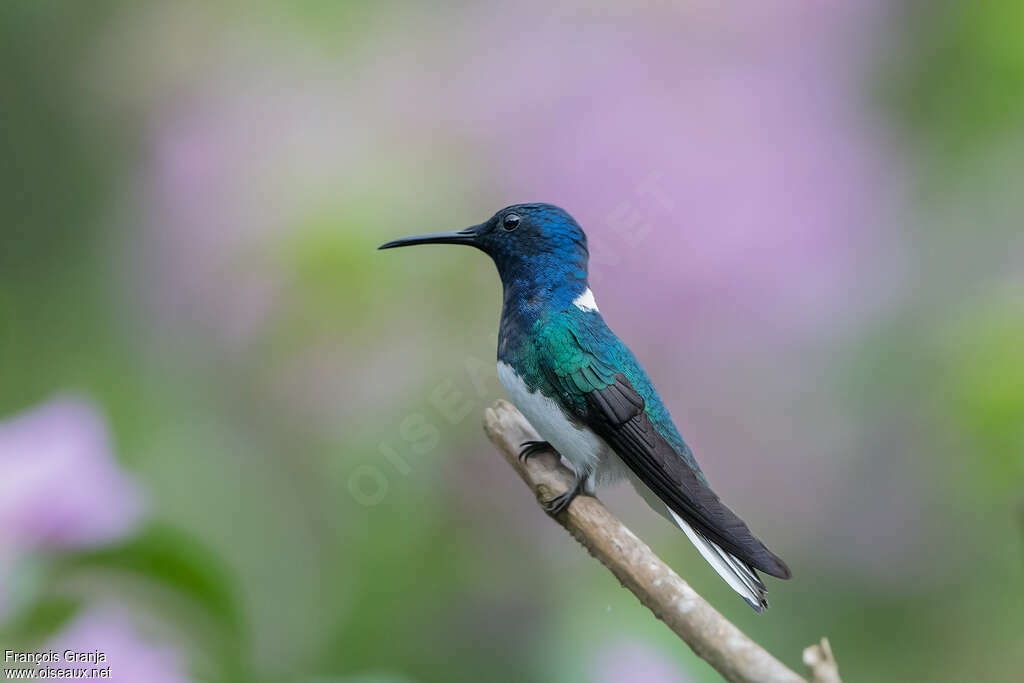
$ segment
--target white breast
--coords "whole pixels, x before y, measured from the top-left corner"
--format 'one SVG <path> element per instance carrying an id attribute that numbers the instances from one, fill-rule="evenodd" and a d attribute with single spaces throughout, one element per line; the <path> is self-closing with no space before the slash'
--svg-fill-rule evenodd
<path id="1" fill-rule="evenodd" d="M 523 414 L 544 440 L 548 441 L 561 454 L 566 465 L 578 473 L 591 471 L 603 482 L 620 477 L 624 466 L 607 444 L 588 427 L 579 428 L 570 421 L 556 402 L 539 392 L 531 392 L 509 364 L 499 362 L 497 368 L 499 378 L 509 394 L 513 403 Z"/>

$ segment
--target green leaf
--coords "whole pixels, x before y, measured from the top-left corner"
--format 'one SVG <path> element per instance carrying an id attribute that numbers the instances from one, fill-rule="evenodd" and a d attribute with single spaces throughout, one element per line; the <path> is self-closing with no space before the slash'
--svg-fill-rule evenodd
<path id="1" fill-rule="evenodd" d="M 77 612 L 82 604 L 81 600 L 64 596 L 47 596 L 36 601 L 7 620 L 0 631 L 0 642 L 7 644 L 27 647 L 43 641 L 61 629 Z"/>
<path id="2" fill-rule="evenodd" d="M 133 539 L 122 544 L 79 554 L 60 560 L 53 573 L 57 580 L 69 578 L 78 573 L 95 571 L 130 574 L 167 590 L 170 596 L 188 599 L 189 605 L 197 607 L 206 618 L 197 622 L 192 611 L 181 617 L 169 602 L 162 612 L 158 599 L 146 604 L 147 608 L 155 606 L 163 617 L 169 617 L 173 623 L 177 615 L 181 631 L 191 635 L 217 673 L 204 676 L 203 680 L 230 682 L 254 680 L 246 671 L 249 664 L 243 615 L 233 579 L 215 552 L 191 535 L 164 523 L 152 523 Z"/>
<path id="3" fill-rule="evenodd" d="M 243 621 L 233 583 L 226 569 L 214 553 L 191 535 L 162 523 L 154 523 L 126 543 L 73 556 L 62 562 L 64 571 L 72 571 L 84 568 L 112 569 L 136 573 L 181 593 L 190 598 L 230 633 L 241 633 Z"/>

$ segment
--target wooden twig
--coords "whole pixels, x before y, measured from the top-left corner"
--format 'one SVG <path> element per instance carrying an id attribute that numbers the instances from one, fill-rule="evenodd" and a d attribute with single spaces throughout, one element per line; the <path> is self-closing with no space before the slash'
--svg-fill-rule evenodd
<path id="1" fill-rule="evenodd" d="M 650 610 L 727 680 L 736 683 L 796 683 L 805 680 L 776 659 L 742 632 L 712 607 L 619 520 L 596 497 L 580 496 L 555 519 Z M 486 434 L 541 502 L 567 491 L 573 477 L 553 453 L 540 453 L 521 463 L 518 456 L 522 442 L 540 438 L 522 415 L 507 401 L 499 401 L 485 411 L 484 425 Z M 804 650 L 804 661 L 811 670 L 813 683 L 840 683 L 838 671 L 827 640 Z"/>
<path id="2" fill-rule="evenodd" d="M 838 668 L 832 652 L 830 644 L 827 638 L 822 638 L 819 644 L 806 647 L 803 653 L 803 661 L 811 670 L 813 683 L 841 683 L 838 672 Z"/>

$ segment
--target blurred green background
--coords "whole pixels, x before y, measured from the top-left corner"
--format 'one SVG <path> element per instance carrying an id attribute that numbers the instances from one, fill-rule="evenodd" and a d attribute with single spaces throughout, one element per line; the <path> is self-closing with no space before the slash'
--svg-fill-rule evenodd
<path id="1" fill-rule="evenodd" d="M 547 201 L 566 207 L 589 233 L 592 284 L 606 319 L 645 364 L 716 489 L 793 568 L 793 582 L 769 581 L 772 609 L 759 618 L 736 597 L 681 536 L 626 489 L 601 492 L 608 504 L 732 621 L 797 670 L 802 647 L 829 635 L 846 681 L 1015 681 L 1024 667 L 1024 49 L 1019 1 L 712 4 L 668 1 L 641 8 L 611 3 L 354 3 L 301 0 L 292 3 L 6 2 L 0 6 L 0 64 L 4 77 L 0 181 L 0 505 L 0 648 L 38 649 L 66 641 L 109 650 L 114 678 L 124 681 L 713 681 L 717 676 L 543 515 L 480 431 L 483 408 L 503 393 L 492 367 L 501 289 L 490 262 L 472 250 L 431 248 L 377 254 L 376 245 L 395 236 L 465 227 L 514 202 Z"/>

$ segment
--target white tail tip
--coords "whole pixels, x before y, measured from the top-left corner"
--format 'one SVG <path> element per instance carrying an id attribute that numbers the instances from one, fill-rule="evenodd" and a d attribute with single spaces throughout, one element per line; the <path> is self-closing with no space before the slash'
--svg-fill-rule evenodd
<path id="1" fill-rule="evenodd" d="M 695 529 L 673 511 L 669 510 L 672 517 L 705 559 L 726 582 L 758 613 L 769 606 L 766 599 L 766 588 L 754 569 L 738 558 L 729 553 Z"/>

